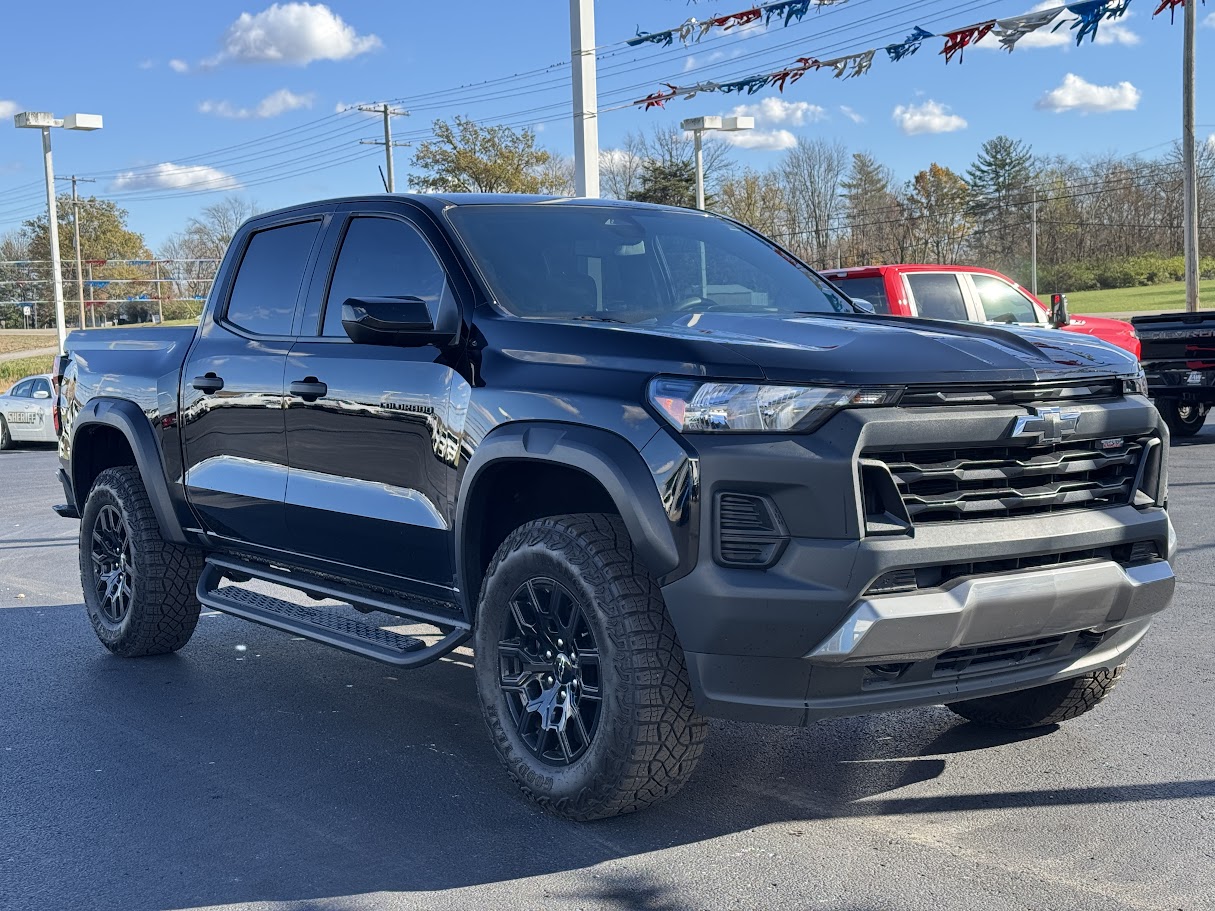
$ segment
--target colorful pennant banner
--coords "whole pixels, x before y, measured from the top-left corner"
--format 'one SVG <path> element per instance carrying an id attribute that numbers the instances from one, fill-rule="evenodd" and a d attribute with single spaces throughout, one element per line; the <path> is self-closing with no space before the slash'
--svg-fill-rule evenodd
<path id="1" fill-rule="evenodd" d="M 755 6 L 743 11 L 701 20 L 692 17 L 675 27 L 651 33 L 638 31 L 636 37 L 626 42 L 630 47 L 650 43 L 665 47 L 671 46 L 677 38 L 685 45 L 698 42 L 715 29 L 725 31 L 763 21 L 764 26 L 771 24 L 775 19 L 783 28 L 801 20 L 813 9 L 837 5 L 847 0 L 781 0 L 774 2 Z"/>
<path id="2" fill-rule="evenodd" d="M 998 20 L 994 19 L 935 34 L 917 26 L 903 41 L 883 47 L 890 61 L 899 62 L 915 54 L 926 39 L 943 38 L 944 44 L 939 53 L 948 65 L 955 57 L 961 64 L 966 50 L 991 34 L 1010 54 L 1021 39 L 1053 23 L 1053 32 L 1067 25 L 1079 47 L 1086 38 L 1093 41 L 1101 24 L 1125 16 L 1131 0 L 1082 0 L 1074 3 Z M 879 48 L 826 60 L 800 56 L 792 65 L 779 70 L 722 82 L 706 81 L 686 86 L 664 83 L 663 88 L 632 103 L 646 110 L 665 107 L 666 102 L 678 98 L 689 99 L 705 92 L 754 94 L 773 87 L 782 92 L 812 70 L 831 70 L 834 78 L 851 79 L 868 73 Z M 726 30 L 760 21 L 768 23 L 776 19 L 786 26 L 801 19 L 813 8 L 841 3 L 846 0 L 784 0 L 701 22 L 691 18 L 679 27 L 653 33 L 641 33 L 627 43 L 633 46 L 648 43 L 670 46 L 678 38 L 686 44 L 697 41 L 714 28 Z M 1162 0 L 1153 15 L 1185 5 L 1186 0 Z M 1060 18 L 1066 12 L 1070 17 Z"/>

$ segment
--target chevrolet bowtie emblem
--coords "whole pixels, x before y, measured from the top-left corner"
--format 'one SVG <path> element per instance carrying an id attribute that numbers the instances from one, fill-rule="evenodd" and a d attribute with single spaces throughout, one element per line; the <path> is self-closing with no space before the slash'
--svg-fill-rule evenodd
<path id="1" fill-rule="evenodd" d="M 1064 437 L 1076 433 L 1080 412 L 1063 412 L 1057 407 L 1031 409 L 1034 413 L 1017 418 L 1011 434 L 1013 438 L 1033 437 L 1039 442 L 1060 442 Z"/>

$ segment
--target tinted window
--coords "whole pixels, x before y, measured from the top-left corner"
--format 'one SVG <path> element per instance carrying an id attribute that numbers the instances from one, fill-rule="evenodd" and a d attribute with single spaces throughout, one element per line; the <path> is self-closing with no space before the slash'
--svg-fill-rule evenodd
<path id="1" fill-rule="evenodd" d="M 11 390 L 10 395 L 13 397 L 31 397 L 34 381 L 32 380 L 26 380 L 18 384 Z"/>
<path id="2" fill-rule="evenodd" d="M 51 393 L 51 385 L 46 379 L 40 378 L 34 381 L 31 394 L 39 392 L 44 392 L 49 396 Z"/>
<path id="3" fill-rule="evenodd" d="M 877 313 L 882 314 L 890 314 L 889 302 L 885 290 L 885 279 L 879 275 L 870 277 L 844 277 L 833 279 L 834 283 L 852 298 L 865 300 L 874 306 Z"/>
<path id="4" fill-rule="evenodd" d="M 228 321 L 255 334 L 266 335 L 290 335 L 298 291 L 307 266 L 312 245 L 320 225 L 320 221 L 308 221 L 260 231 L 254 234 L 246 249 L 234 282 L 226 313 Z"/>
<path id="5" fill-rule="evenodd" d="M 805 312 L 853 312 L 853 307 L 808 268 L 762 238 L 723 219 L 692 212 L 583 205 L 521 206 L 456 206 L 448 215 L 485 275 L 498 302 L 513 315 L 532 318 L 598 318 L 632 322 L 661 321 L 707 311 L 778 315 Z"/>
<path id="6" fill-rule="evenodd" d="M 428 243 L 411 225 L 394 219 L 363 217 L 352 220 L 343 241 L 326 300 L 323 336 L 344 336 L 341 312 L 343 302 L 350 297 L 388 297 L 411 296 L 425 300 L 433 320 L 436 316 L 440 301 L 447 291 L 446 276 Z"/>
<path id="7" fill-rule="evenodd" d="M 916 305 L 919 316 L 926 318 L 964 321 L 969 319 L 964 299 L 957 275 L 945 273 L 909 273 L 907 277 Z"/>
<path id="8" fill-rule="evenodd" d="M 1005 282 L 991 276 L 980 274 L 972 274 L 986 321 L 1036 324 L 1040 322 L 1038 313 L 1029 300 L 1016 289 Z"/>

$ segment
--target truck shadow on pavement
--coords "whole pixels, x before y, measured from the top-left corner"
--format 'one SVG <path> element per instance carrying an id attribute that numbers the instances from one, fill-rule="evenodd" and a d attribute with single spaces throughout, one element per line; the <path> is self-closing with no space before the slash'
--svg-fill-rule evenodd
<path id="1" fill-rule="evenodd" d="M 579 873 L 556 898 L 623 908 L 674 909 L 686 907 L 665 879 L 593 866 L 778 825 L 821 845 L 817 822 L 850 817 L 887 817 L 1082 804 L 1215 797 L 1215 780 L 883 797 L 907 786 L 930 786 L 953 758 L 972 751 L 1028 749 L 1036 735 L 1002 733 L 968 724 L 939 709 L 827 722 L 804 730 L 716 722 L 700 769 L 680 796 L 647 813 L 590 824 L 569 823 L 540 813 L 519 794 L 499 765 L 482 722 L 467 657 L 404 673 L 224 617 L 204 615 L 194 641 L 178 655 L 127 662 L 108 655 L 94 642 L 81 606 L 3 611 L 14 658 L 6 669 L 6 718 L 13 725 L 0 758 L 9 787 L 0 794 L 0 815 L 16 823 L 0 834 L 0 857 L 12 860 L 23 879 L 9 896 L 22 908 L 78 906 L 132 911 L 275 901 L 330 910 L 340 898 L 382 892 L 414 893 L 496 884 L 559 873 Z M 804 888 L 811 889 L 817 872 L 807 853 Z"/>

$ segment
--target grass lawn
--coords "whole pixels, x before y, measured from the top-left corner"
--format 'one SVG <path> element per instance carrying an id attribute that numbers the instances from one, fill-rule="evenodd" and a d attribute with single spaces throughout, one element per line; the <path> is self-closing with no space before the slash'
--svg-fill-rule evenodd
<path id="1" fill-rule="evenodd" d="M 29 375 L 43 373 L 49 373 L 52 367 L 53 355 L 41 356 L 0 362 L 0 392 L 6 391 L 20 379 Z M 53 338 L 51 344 L 55 344 Z"/>
<path id="2" fill-rule="evenodd" d="M 1183 282 L 1119 289 L 1077 292 L 1068 294 L 1069 310 L 1076 313 L 1096 314 L 1113 312 L 1122 313 L 1175 310 L 1180 311 L 1185 310 L 1185 287 Z M 1200 281 L 1200 301 L 1208 307 L 1215 307 L 1215 280 Z M 1049 302 L 1049 292 L 1041 295 L 1044 302 Z"/>
<path id="3" fill-rule="evenodd" d="M 30 334 L 0 334 L 0 354 L 5 354 L 28 350 L 37 350 L 52 347 L 58 344 L 56 332 L 49 331 L 44 333 Z"/>

